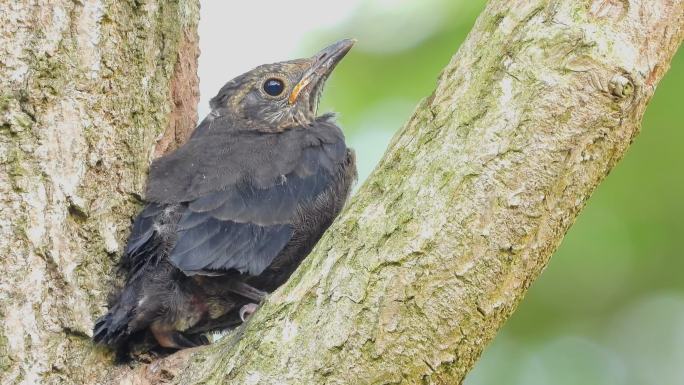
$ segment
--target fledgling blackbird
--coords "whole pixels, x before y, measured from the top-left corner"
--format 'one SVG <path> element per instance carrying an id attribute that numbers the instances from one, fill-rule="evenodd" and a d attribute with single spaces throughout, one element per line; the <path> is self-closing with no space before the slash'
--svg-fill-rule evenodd
<path id="1" fill-rule="evenodd" d="M 319 100 L 325 81 L 353 44 L 354 40 L 342 40 L 324 49 L 313 57 L 260 66 L 228 82 L 210 102 L 212 111 L 197 127 L 188 141 L 174 152 L 155 160 L 150 167 L 144 208 L 134 221 L 121 266 L 126 275 L 125 285 L 114 298 L 107 313 L 95 322 L 94 341 L 122 349 L 134 335 L 150 332 L 161 347 L 181 349 L 208 343 L 201 333 L 214 328 L 236 326 L 253 312 L 264 296 L 285 282 L 340 212 L 356 178 L 354 154 L 345 144 L 343 133 L 333 120 L 332 113 L 316 117 Z"/>

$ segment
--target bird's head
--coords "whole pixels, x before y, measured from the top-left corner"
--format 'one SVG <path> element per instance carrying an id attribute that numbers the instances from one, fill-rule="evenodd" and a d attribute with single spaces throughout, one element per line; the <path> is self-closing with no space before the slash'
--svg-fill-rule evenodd
<path id="1" fill-rule="evenodd" d="M 333 70 L 352 47 L 356 40 L 346 39 L 332 44 L 311 57 L 264 65 L 258 67 L 228 82 L 210 102 L 213 115 L 225 117 L 235 121 L 238 125 L 245 124 L 252 128 L 267 131 L 280 131 L 297 126 L 306 126 L 312 124 L 315 120 L 319 101 L 325 82 Z"/>

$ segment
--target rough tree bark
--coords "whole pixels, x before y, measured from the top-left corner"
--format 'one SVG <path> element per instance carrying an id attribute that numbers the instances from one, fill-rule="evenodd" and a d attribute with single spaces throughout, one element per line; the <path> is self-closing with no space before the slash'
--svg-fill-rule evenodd
<path id="1" fill-rule="evenodd" d="M 94 318 L 104 312 L 108 281 L 138 205 L 148 166 L 156 145 L 161 152 L 182 141 L 195 124 L 198 83 L 196 74 L 198 5 L 196 0 L 163 1 L 67 0 L 23 1 L 1 0 L 0 9 L 0 256 L 0 384 L 92 384 L 100 381 L 112 370 L 111 357 L 104 350 L 93 347 L 90 338 Z"/>
<path id="2" fill-rule="evenodd" d="M 434 94 L 423 102 L 392 143 L 380 165 L 292 279 L 272 296 L 247 324 L 213 346 L 182 352 L 148 366 L 110 372 L 105 351 L 91 348 L 86 338 L 93 318 L 102 312 L 104 282 L 126 231 L 126 218 L 136 210 L 131 194 L 139 191 L 155 137 L 167 123 L 175 58 L 186 30 L 193 29 L 197 10 L 190 1 L 156 7 L 109 4 L 96 24 L 87 24 L 88 5 L 65 5 L 60 18 L 45 10 L 2 12 L 2 90 L 12 90 L 2 101 L 2 230 L 3 268 L 9 272 L 2 280 L 2 382 L 29 383 L 29 379 L 69 383 L 99 382 L 128 383 L 343 384 L 460 383 L 481 352 L 513 310 L 561 240 L 594 188 L 618 161 L 636 135 L 647 103 L 684 36 L 684 0 L 491 0 L 470 35 L 441 76 Z M 68 24 L 51 35 L 15 27 L 53 18 Z M 139 27 L 152 13 L 159 29 Z M 165 11 L 184 22 L 166 25 Z M 96 39 L 86 33 L 97 24 L 101 30 Z M 98 54 L 78 55 L 82 45 Z M 96 71 L 89 59 L 102 63 Z M 156 58 L 166 66 L 149 65 Z M 162 38 L 176 42 L 160 46 Z"/>

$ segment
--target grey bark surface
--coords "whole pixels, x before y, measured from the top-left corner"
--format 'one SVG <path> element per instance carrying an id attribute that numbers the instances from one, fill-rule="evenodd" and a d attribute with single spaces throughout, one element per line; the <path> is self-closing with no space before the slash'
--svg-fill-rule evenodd
<path id="1" fill-rule="evenodd" d="M 1 249 L 4 274 L 0 283 L 0 383 L 32 383 L 333 384 L 459 384 L 545 265 L 595 187 L 619 160 L 639 130 L 642 114 L 684 36 L 684 0 L 491 0 L 464 44 L 442 73 L 433 95 L 426 99 L 396 136 L 377 169 L 289 282 L 272 295 L 248 323 L 213 346 L 183 351 L 145 366 L 112 368 L 110 353 L 92 346 L 88 338 L 94 318 L 102 313 L 107 282 L 135 211 L 150 158 L 182 141 L 195 94 L 176 96 L 188 84 L 193 85 L 194 69 L 176 59 L 195 55 L 197 2 L 50 2 L 56 6 L 0 5 L 0 80 L 2 88 L 0 131 Z"/>
<path id="2" fill-rule="evenodd" d="M 148 165 L 154 153 L 170 149 L 188 134 L 195 124 L 198 83 L 196 74 L 198 5 L 197 0 L 157 1 L 52 0 L 48 1 L 0 1 L 0 256 L 0 384 L 94 384 L 112 376 L 112 354 L 91 344 L 90 337 L 94 319 L 104 311 L 116 261 L 129 230 L 131 217 L 138 209 L 138 198 L 143 190 Z"/>

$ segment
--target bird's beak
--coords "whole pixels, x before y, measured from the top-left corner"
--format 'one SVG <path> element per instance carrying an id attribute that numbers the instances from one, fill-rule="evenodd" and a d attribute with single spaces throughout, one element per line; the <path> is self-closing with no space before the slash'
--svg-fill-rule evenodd
<path id="1" fill-rule="evenodd" d="M 345 57 L 356 41 L 356 39 L 343 39 L 325 48 L 311 58 L 313 63 L 293 89 L 288 100 L 291 105 L 296 102 L 300 94 L 308 85 L 313 84 L 314 88 L 318 83 L 327 78 L 339 62 Z"/>

